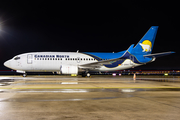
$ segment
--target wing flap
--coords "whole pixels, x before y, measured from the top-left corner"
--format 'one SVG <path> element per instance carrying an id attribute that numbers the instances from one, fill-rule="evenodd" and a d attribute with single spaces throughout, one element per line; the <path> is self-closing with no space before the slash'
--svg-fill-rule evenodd
<path id="1" fill-rule="evenodd" d="M 119 58 L 114 59 L 104 60 L 100 61 L 91 63 L 80 65 L 81 68 L 84 67 L 82 68 L 86 67 L 99 68 L 100 66 L 112 64 L 114 62 L 118 60 L 122 60 Z"/>

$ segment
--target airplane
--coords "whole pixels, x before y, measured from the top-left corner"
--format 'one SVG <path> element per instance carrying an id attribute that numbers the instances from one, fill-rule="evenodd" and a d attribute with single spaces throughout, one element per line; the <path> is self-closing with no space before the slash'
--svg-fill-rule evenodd
<path id="1" fill-rule="evenodd" d="M 133 44 L 126 50 L 120 52 L 114 53 L 109 53 L 87 52 L 78 52 L 80 51 L 74 52 L 33 52 L 21 54 L 16 56 L 9 60 L 3 63 L 5 64 L 3 65 L 11 69 L 16 70 L 16 72 L 21 73 L 23 74 L 23 78 L 27 76 L 27 72 L 55 72 L 58 74 L 66 74 L 77 75 L 81 73 L 83 77 L 90 77 L 90 73 L 88 72 L 95 71 L 99 71 L 97 72 L 106 71 L 114 71 L 127 69 L 132 68 L 152 62 L 158 57 L 171 54 L 176 52 L 169 51 L 171 52 L 166 52 L 151 54 L 153 47 L 158 28 L 158 26 L 152 26 L 135 46 Z"/>

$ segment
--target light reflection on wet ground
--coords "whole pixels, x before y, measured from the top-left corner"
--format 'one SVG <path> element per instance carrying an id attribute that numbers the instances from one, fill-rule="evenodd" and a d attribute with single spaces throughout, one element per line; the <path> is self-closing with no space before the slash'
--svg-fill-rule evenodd
<path id="1" fill-rule="evenodd" d="M 139 80 L 147 81 L 160 82 L 173 82 L 180 83 L 179 79 L 167 79 L 163 78 L 157 79 L 151 79 L 144 78 L 140 79 L 136 79 Z"/>
<path id="2" fill-rule="evenodd" d="M 4 99 L 0 100 L 0 102 L 34 102 L 34 101 L 38 102 L 59 101 L 74 101 L 91 100 L 109 99 L 122 98 L 126 98 L 133 97 L 133 95 L 127 94 L 122 94 L 124 93 L 128 93 L 137 91 L 138 90 L 128 89 L 58 89 L 50 90 L 46 89 L 42 90 L 34 89 L 28 89 L 30 90 L 26 90 L 8 91 L 3 91 L 3 93 L 9 93 L 13 94 L 14 93 L 19 94 L 17 93 L 24 94 L 29 94 L 30 97 L 23 98 L 19 99 L 20 98 L 14 98 Z M 53 96 L 47 98 L 43 98 L 40 96 L 38 97 L 31 97 L 37 93 L 37 94 L 45 94 L 43 93 L 53 94 Z M 93 94 L 100 94 L 97 96 L 98 95 L 92 96 L 87 95 L 92 93 Z M 56 97 L 58 96 L 62 96 L 64 97 Z M 63 96 L 65 95 L 69 95 L 67 96 Z"/>
<path id="3" fill-rule="evenodd" d="M 152 91 L 157 92 L 164 91 L 162 92 L 169 91 L 180 91 L 180 89 L 56 89 L 52 90 L 46 89 L 41 90 L 37 89 L 31 89 L 27 90 L 20 90 L 12 91 L 14 90 L 9 90 L 3 91 L 5 90 L 0 90 L 0 94 L 2 93 L 9 94 L 7 93 L 14 94 L 20 94 L 24 95 L 28 94 L 29 96 L 30 97 L 22 98 L 14 98 L 0 99 L 0 102 L 38 102 L 63 101 L 76 101 L 91 100 L 110 99 L 122 98 L 126 98 L 137 97 L 138 92 L 145 92 Z M 53 94 L 53 97 L 52 97 L 45 98 L 40 96 L 32 97 L 36 94 L 45 94 L 43 93 L 49 94 Z M 88 93 L 94 93 L 98 95 L 99 96 L 89 96 Z M 58 96 L 64 96 L 62 97 L 56 97 Z M 63 95 L 69 95 L 67 96 L 63 97 L 65 96 Z"/>
<path id="4" fill-rule="evenodd" d="M 172 86 L 176 85 L 180 82 L 180 78 L 137 78 L 137 80 L 136 81 L 129 77 L 112 77 L 102 78 L 104 77 L 96 78 L 82 78 L 66 77 L 68 78 L 62 77 L 33 77 L 29 77 L 25 78 L 19 77 L 0 77 L 0 84 L 1 88 L 0 90 L 0 94 L 3 93 L 25 94 L 33 94 L 38 93 L 36 94 L 53 93 L 58 95 L 60 94 L 62 95 L 67 94 L 72 95 L 70 94 L 93 93 L 100 93 L 104 95 L 105 96 L 90 97 L 86 98 L 82 98 L 82 96 L 78 98 L 74 98 L 73 94 L 72 97 L 67 99 L 68 98 L 63 98 L 55 99 L 57 98 L 45 99 L 19 99 L 15 100 L 14 98 L 4 100 L 7 101 L 25 101 L 72 101 L 89 100 L 110 99 L 120 98 L 127 97 L 133 97 L 137 92 L 156 91 L 180 91 L 180 86 L 172 88 Z M 157 85 L 157 82 L 159 82 L 158 85 L 162 85 L 158 88 L 149 88 L 145 88 L 141 87 L 142 84 L 149 85 Z M 104 88 L 101 86 L 105 85 L 111 84 L 120 85 L 118 86 L 123 88 Z M 75 88 L 71 89 L 68 89 L 68 87 L 74 85 L 74 86 L 78 85 L 82 85 L 85 86 L 83 89 L 78 88 L 80 89 Z M 126 88 L 121 87 L 124 85 L 135 85 L 139 87 L 140 88 L 124 87 Z M 43 89 L 44 84 L 52 87 L 49 89 Z M 91 85 L 94 86 L 90 89 L 86 88 L 86 84 L 87 85 Z M 54 85 L 60 85 L 59 89 L 53 88 Z M 8 86 L 13 87 L 7 89 L 3 88 L 3 86 Z M 43 87 L 40 89 L 36 89 L 37 85 Z M 34 87 L 34 89 L 28 88 L 29 85 Z M 61 85 L 67 85 L 65 88 L 61 87 L 60 89 Z M 21 89 L 21 86 L 26 86 L 25 88 Z M 168 88 L 161 88 L 161 86 L 165 86 Z M 14 86 L 18 87 L 17 88 L 13 89 Z M 107 97 L 106 94 L 111 94 Z M 169 83 L 167 84 L 163 84 L 165 83 Z M 169 84 L 170 83 L 174 83 L 173 84 Z M 4 101 L 3 99 L 1 102 Z"/>
<path id="5" fill-rule="evenodd" d="M 180 97 L 179 95 L 180 91 L 179 78 L 146 78 L 140 77 L 135 81 L 130 77 L 94 77 L 90 78 L 64 77 L 29 77 L 25 78 L 19 77 L 0 77 L 0 118 L 6 120 L 18 120 L 51 119 L 73 119 L 77 120 L 84 119 L 108 119 L 117 119 L 121 118 L 125 120 L 134 119 L 143 119 L 150 120 L 155 118 L 164 120 L 165 119 L 179 119 L 180 115 L 179 113 L 180 109 Z"/>

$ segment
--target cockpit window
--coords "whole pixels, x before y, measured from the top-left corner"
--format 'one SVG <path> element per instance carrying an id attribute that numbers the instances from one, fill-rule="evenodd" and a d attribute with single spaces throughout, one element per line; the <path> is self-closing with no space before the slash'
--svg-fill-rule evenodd
<path id="1" fill-rule="evenodd" d="M 19 60 L 21 58 L 19 57 L 15 57 L 14 60 Z"/>

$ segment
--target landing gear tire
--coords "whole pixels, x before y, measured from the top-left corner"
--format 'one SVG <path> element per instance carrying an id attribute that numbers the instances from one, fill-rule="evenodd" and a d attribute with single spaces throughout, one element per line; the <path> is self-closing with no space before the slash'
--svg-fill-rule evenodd
<path id="1" fill-rule="evenodd" d="M 89 77 L 91 76 L 90 73 L 87 73 L 86 76 Z"/>
<path id="2" fill-rule="evenodd" d="M 82 77 L 86 77 L 86 73 L 82 73 Z"/>
<path id="3" fill-rule="evenodd" d="M 27 75 L 27 73 L 25 73 L 24 72 L 23 77 L 26 77 Z"/>
<path id="4" fill-rule="evenodd" d="M 82 73 L 82 77 L 90 77 L 91 76 L 90 73 Z"/>

